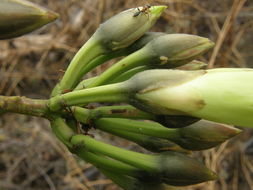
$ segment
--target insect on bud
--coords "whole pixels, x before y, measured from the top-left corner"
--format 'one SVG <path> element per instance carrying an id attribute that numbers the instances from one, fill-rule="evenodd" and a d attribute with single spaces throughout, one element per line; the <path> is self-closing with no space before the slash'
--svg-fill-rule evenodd
<path id="1" fill-rule="evenodd" d="M 128 46 L 138 39 L 150 28 L 151 28 L 156 21 L 167 7 L 165 6 L 151 6 L 147 11 L 140 14 L 134 17 L 135 13 L 139 11 L 135 8 L 129 9 L 118 14 L 107 20 L 107 21 L 100 25 L 96 32 L 94 33 L 93 37 L 99 39 L 104 46 L 110 50 L 115 50 L 123 48 Z"/>
<path id="2" fill-rule="evenodd" d="M 39 28 L 46 24 L 51 22 L 58 18 L 58 14 L 49 10 L 46 9 L 28 1 L 24 0 L 1 0 L 0 3 L 0 40 L 3 39 L 7 39 L 17 37 L 30 32 Z"/>

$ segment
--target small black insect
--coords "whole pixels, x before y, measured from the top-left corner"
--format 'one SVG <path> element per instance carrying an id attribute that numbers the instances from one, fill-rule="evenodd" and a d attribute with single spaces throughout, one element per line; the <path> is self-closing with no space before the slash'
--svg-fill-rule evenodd
<path id="1" fill-rule="evenodd" d="M 148 14 L 149 12 L 150 7 L 151 9 L 151 5 L 147 4 L 148 5 L 143 6 L 141 10 L 138 6 L 137 10 L 138 8 L 138 12 L 134 13 L 133 17 L 136 17 L 142 13 Z"/>

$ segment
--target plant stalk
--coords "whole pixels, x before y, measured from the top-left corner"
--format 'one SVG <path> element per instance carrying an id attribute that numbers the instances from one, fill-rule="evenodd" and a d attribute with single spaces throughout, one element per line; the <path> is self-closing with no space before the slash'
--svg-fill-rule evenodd
<path id="1" fill-rule="evenodd" d="M 3 112 L 7 112 L 23 114 L 32 116 L 48 118 L 49 119 L 51 118 L 50 113 L 50 111 L 47 106 L 48 100 L 35 99 L 31 99 L 26 97 L 16 96 L 0 96 L 0 113 Z"/>

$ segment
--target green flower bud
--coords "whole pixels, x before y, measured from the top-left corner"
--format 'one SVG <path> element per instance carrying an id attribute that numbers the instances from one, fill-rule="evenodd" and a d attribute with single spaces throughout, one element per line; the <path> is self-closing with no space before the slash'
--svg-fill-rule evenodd
<path id="1" fill-rule="evenodd" d="M 194 109 L 188 103 L 192 103 L 196 109 L 202 105 L 201 99 L 199 102 L 198 100 L 199 97 L 192 97 L 192 102 L 187 101 L 188 96 L 185 96 L 185 94 L 174 94 L 169 96 L 166 94 L 161 94 L 157 96 L 166 99 L 166 102 L 159 99 L 153 99 L 153 94 L 157 94 L 158 91 L 175 87 L 179 86 L 200 76 L 206 73 L 204 70 L 191 71 L 171 70 L 156 70 L 152 70 L 144 71 L 135 75 L 123 84 L 124 88 L 128 90 L 129 102 L 139 108 L 147 112 L 150 112 L 159 115 L 188 115 L 180 109 L 170 108 L 167 107 L 167 96 L 172 98 L 168 102 L 178 107 L 184 107 L 187 109 Z M 176 101 L 181 97 L 185 101 Z M 150 100 L 149 98 L 152 94 L 152 98 Z"/>
<path id="2" fill-rule="evenodd" d="M 7 39 L 17 37 L 30 32 L 37 29 L 46 24 L 53 21 L 59 17 L 56 13 L 39 6 L 33 3 L 29 2 L 25 0 L 1 0 L 0 3 L 0 39 Z"/>
<path id="3" fill-rule="evenodd" d="M 154 39 L 142 48 L 134 53 L 131 54 L 115 64 L 103 73 L 93 82 L 88 87 L 93 87 L 102 85 L 107 83 L 119 75 L 131 69 L 136 67 L 145 65 L 153 68 L 162 67 L 172 68 L 180 66 L 189 62 L 193 60 L 198 56 L 202 54 L 214 46 L 214 43 L 209 40 L 209 39 L 198 36 L 185 34 L 165 34 L 167 35 L 162 35 Z"/>
<path id="4" fill-rule="evenodd" d="M 162 65 L 169 64 L 165 66 L 170 68 L 182 65 L 191 61 L 198 56 L 204 53 L 215 45 L 214 44 L 213 42 L 206 38 L 194 35 L 184 34 L 168 34 L 157 38 L 153 40 L 148 44 L 145 47 L 148 54 L 152 54 L 152 56 L 156 58 L 156 62 L 160 63 Z"/>
<path id="5" fill-rule="evenodd" d="M 114 51 L 122 49 L 127 47 L 133 43 L 143 35 L 144 35 L 147 30 L 150 29 L 155 22 L 160 16 L 166 7 L 167 6 L 152 6 L 149 11 L 148 16 L 145 14 L 141 14 L 137 17 L 133 17 L 134 13 L 138 10 L 134 9 L 129 9 L 118 14 L 109 19 L 99 26 L 99 27 L 90 39 L 85 43 L 72 60 L 62 79 L 52 92 L 51 96 L 56 96 L 56 95 L 64 93 L 65 90 L 73 90 L 80 81 L 84 74 L 90 71 L 91 69 L 105 61 L 122 54 L 122 52 L 118 52 L 112 53 Z"/>
<path id="6" fill-rule="evenodd" d="M 219 145 L 229 139 L 233 137 L 241 132 L 242 131 L 238 129 L 231 126 L 213 122 L 202 120 L 199 121 L 189 126 L 183 128 L 179 130 L 179 131 L 181 138 L 174 139 L 174 143 L 175 142 L 181 146 L 189 150 L 203 150 L 211 148 Z"/>
<path id="7" fill-rule="evenodd" d="M 186 127 L 173 129 L 165 127 L 157 123 L 149 121 L 139 121 L 127 119 L 117 118 L 100 118 L 95 123 L 97 128 L 110 133 L 121 136 L 128 139 L 141 144 L 145 142 L 149 144 L 148 138 L 144 138 L 146 136 L 151 137 L 155 137 L 159 139 L 165 139 L 173 142 L 179 145 L 183 148 L 189 150 L 202 150 L 214 147 L 222 143 L 240 133 L 240 130 L 227 125 L 202 120 Z M 141 138 L 134 137 L 140 134 L 145 136 Z M 162 144 L 162 141 L 158 141 L 161 147 L 167 144 Z M 175 151 L 183 152 L 175 146 Z M 135 136 L 130 134 L 136 134 Z M 154 144 L 150 143 L 152 145 L 154 146 Z"/>
<path id="8" fill-rule="evenodd" d="M 190 185 L 200 183 L 206 181 L 213 180 L 217 178 L 217 175 L 210 170 L 208 169 L 202 164 L 196 160 L 179 153 L 171 152 L 165 152 L 167 153 L 163 153 L 159 156 L 157 156 L 157 160 L 156 160 L 161 168 L 161 173 L 163 180 L 163 182 L 171 185 L 178 186 Z M 174 176 L 178 176 L 178 178 L 176 177 Z"/>
<path id="9" fill-rule="evenodd" d="M 87 151 L 91 151 L 111 158 L 125 163 L 140 169 L 139 175 L 143 177 L 140 178 L 143 181 L 147 180 L 147 182 L 165 183 L 170 185 L 179 186 L 189 185 L 199 183 L 206 181 L 213 180 L 217 178 L 216 174 L 207 168 L 202 164 L 194 159 L 179 153 L 170 152 L 162 153 L 164 154 L 150 155 L 126 150 L 104 143 L 100 142 L 88 136 L 80 135 L 76 135 L 72 137 L 70 142 L 75 146 L 84 147 Z M 149 176 L 145 176 L 148 172 Z M 154 179 L 149 177 L 154 176 Z"/>
<path id="10" fill-rule="evenodd" d="M 166 139 L 159 138 L 151 136 L 145 135 L 139 133 L 131 132 L 121 129 L 120 130 L 120 125 L 118 130 L 109 126 L 106 126 L 107 123 L 102 119 L 98 119 L 100 120 L 94 121 L 95 125 L 95 128 L 109 133 L 126 139 L 136 143 L 146 149 L 153 152 L 175 151 L 177 152 L 188 153 L 190 152 L 182 148 L 176 144 Z M 113 122 L 113 119 L 110 120 Z"/>
<path id="11" fill-rule="evenodd" d="M 130 101 L 135 105 L 143 110 L 157 114 L 172 115 L 188 115 L 205 119 L 217 122 L 247 127 L 253 127 L 253 112 L 251 91 L 253 90 L 253 86 L 249 81 L 253 81 L 253 70 L 251 69 L 220 68 L 220 69 L 201 70 L 195 71 L 163 70 L 155 70 L 145 71 L 136 75 L 129 80 L 129 84 L 132 84 L 127 88 L 132 88 L 131 92 L 134 92 Z"/>
<path id="12" fill-rule="evenodd" d="M 107 61 L 117 57 L 124 56 L 128 55 L 140 49 L 152 40 L 160 36 L 165 35 L 165 33 L 157 32 L 146 32 L 142 37 L 129 46 L 118 50 L 107 53 L 108 54 L 98 56 L 85 66 L 85 68 L 82 72 L 82 76 L 83 75 L 99 65 L 106 62 Z M 120 81 L 124 81 L 121 79 L 128 79 L 135 74 L 141 71 L 147 70 L 148 69 L 144 67 L 146 66 L 142 66 L 142 68 L 135 68 L 126 72 L 121 75 L 117 77 L 112 81 L 110 81 L 110 83 L 114 83 Z M 83 89 L 85 88 L 91 84 L 98 77 L 93 77 L 80 82 L 76 88 L 74 89 L 77 90 Z"/>
<path id="13" fill-rule="evenodd" d="M 99 26 L 96 32 L 94 33 L 93 37 L 98 39 L 107 48 L 111 50 L 115 50 L 127 47 L 142 36 L 147 30 L 151 28 L 156 21 L 160 16 L 163 11 L 168 7 L 165 6 L 152 6 L 148 11 L 148 13 L 141 14 L 136 17 L 132 17 L 138 10 L 135 8 L 126 10 L 114 16 Z"/>
<path id="14" fill-rule="evenodd" d="M 225 69 L 216 69 L 191 71 L 173 70 L 148 70 L 137 74 L 125 82 L 72 92 L 49 100 L 49 106 L 52 111 L 60 110 L 62 107 L 92 102 L 127 102 L 144 111 L 159 115 L 187 115 L 217 122 L 247 127 L 253 127 L 253 109 L 251 103 L 253 87 L 249 81 L 253 80 L 253 69 L 242 69 L 229 68 Z"/>

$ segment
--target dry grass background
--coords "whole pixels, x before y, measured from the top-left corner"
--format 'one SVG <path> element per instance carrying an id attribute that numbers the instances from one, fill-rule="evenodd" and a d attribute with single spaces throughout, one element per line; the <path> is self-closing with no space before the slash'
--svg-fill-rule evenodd
<path id="1" fill-rule="evenodd" d="M 216 42 L 215 48 L 207 56 L 200 58 L 209 63 L 209 68 L 216 67 L 253 67 L 253 0 L 153 0 L 147 1 L 140 0 L 32 0 L 59 13 L 61 18 L 56 22 L 28 35 L 12 40 L 0 41 L 0 95 L 23 95 L 34 98 L 47 98 L 50 92 L 75 53 L 92 34 L 101 22 L 124 9 L 150 3 L 151 5 L 162 4 L 168 5 L 168 8 L 156 25 L 152 30 L 170 33 L 183 33 L 196 34 L 207 37 Z M 50 131 L 48 123 L 41 119 L 12 114 L 7 114 L 0 118 L 0 190 L 109 190 L 118 190 L 119 188 L 106 179 L 91 165 L 75 158 L 57 140 Z M 248 190 L 253 189 L 253 166 L 252 155 L 246 155 L 244 151 L 245 143 L 253 133 L 251 129 L 245 129 L 242 134 L 217 148 L 197 153 L 196 158 L 202 159 L 206 164 L 220 175 L 219 180 L 190 187 L 182 188 L 186 190 Z M 98 138 L 132 149 L 138 148 L 134 145 L 111 136 L 106 136 L 96 132 Z M 105 65 L 94 70 L 88 76 L 96 75 L 102 72 L 108 65 Z"/>

